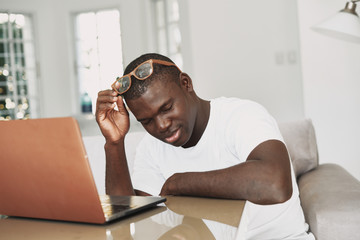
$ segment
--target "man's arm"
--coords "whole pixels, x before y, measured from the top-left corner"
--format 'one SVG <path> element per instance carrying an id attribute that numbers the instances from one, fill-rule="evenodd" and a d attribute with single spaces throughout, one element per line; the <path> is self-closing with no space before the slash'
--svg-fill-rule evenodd
<path id="1" fill-rule="evenodd" d="M 126 158 L 124 140 L 129 128 L 129 115 L 120 96 L 117 96 L 116 92 L 110 90 L 107 90 L 99 92 L 96 107 L 96 120 L 106 141 L 104 148 L 105 148 L 106 162 L 106 178 L 105 182 L 106 188 L 106 194 L 113 195 L 148 195 L 146 193 L 134 190 L 132 184 Z M 118 110 L 114 110 L 115 105 L 118 105 Z"/>
<path id="2" fill-rule="evenodd" d="M 106 194 L 111 195 L 135 195 L 135 194 L 130 177 L 126 158 L 125 154 L 124 141 L 122 138 L 118 144 L 114 144 L 106 142 L 105 144 L 106 166 L 106 175 L 105 182 Z"/>
<path id="3" fill-rule="evenodd" d="M 199 172 L 177 173 L 168 178 L 161 191 L 160 195 L 182 195 L 201 196 L 234 199 L 245 199 L 257 204 L 273 204 L 285 202 L 291 197 L 292 193 L 291 171 L 289 158 L 287 150 L 285 146 L 281 141 L 275 140 L 269 140 L 258 145 L 250 154 L 246 162 L 227 168 L 218 170 L 203 172 Z"/>

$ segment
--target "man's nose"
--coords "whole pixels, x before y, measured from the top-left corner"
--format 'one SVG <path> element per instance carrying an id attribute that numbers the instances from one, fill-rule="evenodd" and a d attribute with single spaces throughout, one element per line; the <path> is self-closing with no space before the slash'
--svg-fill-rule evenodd
<path id="1" fill-rule="evenodd" d="M 160 132 L 164 132 L 167 131 L 171 124 L 171 120 L 169 118 L 163 117 L 158 117 L 157 121 L 157 125 Z"/>

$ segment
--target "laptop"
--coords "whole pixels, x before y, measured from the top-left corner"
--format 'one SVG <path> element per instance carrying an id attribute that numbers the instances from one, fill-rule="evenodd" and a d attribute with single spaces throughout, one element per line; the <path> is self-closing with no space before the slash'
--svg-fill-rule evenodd
<path id="1" fill-rule="evenodd" d="M 153 207 L 167 200 L 162 197 L 144 196 L 99 196 L 92 173 L 77 121 L 71 117 L 52 118 L 21 120 L 0 121 L 0 215 L 47 219 L 102 224 L 123 217 L 128 216 L 145 209 Z"/>

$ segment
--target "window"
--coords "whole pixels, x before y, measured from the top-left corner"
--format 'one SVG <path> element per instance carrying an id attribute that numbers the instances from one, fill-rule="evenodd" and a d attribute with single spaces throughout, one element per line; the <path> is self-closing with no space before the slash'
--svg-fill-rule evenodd
<path id="1" fill-rule="evenodd" d="M 95 106 L 98 91 L 102 89 L 108 89 L 110 85 L 114 82 L 117 76 L 121 76 L 123 71 L 120 24 L 120 14 L 118 10 L 105 10 L 101 11 L 96 11 L 79 13 L 75 15 L 75 30 L 76 52 L 76 74 L 78 79 L 81 107 L 83 113 L 94 112 L 96 110 L 90 106 Z"/>
<path id="2" fill-rule="evenodd" d="M 0 12 L 0 120 L 20 119 L 24 119 L 32 117 L 37 117 L 38 111 L 37 77 L 33 35 L 30 15 L 24 14 L 16 14 L 5 12 Z"/>
<path id="3" fill-rule="evenodd" d="M 181 51 L 181 41 L 180 24 L 179 5 L 177 0 L 153 0 L 154 14 L 155 18 L 156 32 L 157 34 L 156 39 L 158 52 L 169 57 L 182 69 L 183 61 Z"/>

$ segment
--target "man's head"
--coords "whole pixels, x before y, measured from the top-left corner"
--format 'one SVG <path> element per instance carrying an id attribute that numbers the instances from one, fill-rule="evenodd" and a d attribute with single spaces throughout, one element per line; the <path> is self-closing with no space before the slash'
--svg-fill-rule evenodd
<path id="1" fill-rule="evenodd" d="M 141 65 L 149 60 L 153 60 L 155 62 L 152 63 L 153 71 L 150 77 L 146 78 L 145 80 L 141 80 L 137 79 L 133 74 L 131 77 L 131 87 L 126 92 L 122 94 L 125 99 L 134 99 L 140 97 L 147 90 L 149 86 L 154 80 L 159 81 L 173 81 L 178 84 L 179 76 L 181 72 L 170 58 L 159 54 L 153 53 L 148 53 L 141 56 L 131 62 L 126 68 L 124 72 L 124 76 L 130 73 L 136 69 Z M 160 60 L 160 63 L 156 62 L 158 60 Z M 162 64 L 161 62 L 166 63 Z"/>
<path id="2" fill-rule="evenodd" d="M 193 90 L 192 81 L 190 77 L 185 73 L 181 72 L 176 66 L 170 66 L 154 63 L 153 66 L 154 67 L 152 75 L 144 80 L 139 80 L 133 76 L 131 78 L 132 84 L 128 91 L 123 94 L 125 100 L 129 108 L 136 118 L 151 135 L 164 142 L 177 146 L 187 146 L 197 128 L 196 125 L 198 119 L 199 99 Z M 158 54 L 145 54 L 134 60 L 125 70 L 125 75 L 131 72 L 138 66 L 150 59 L 155 59 L 173 63 L 170 59 Z"/>

